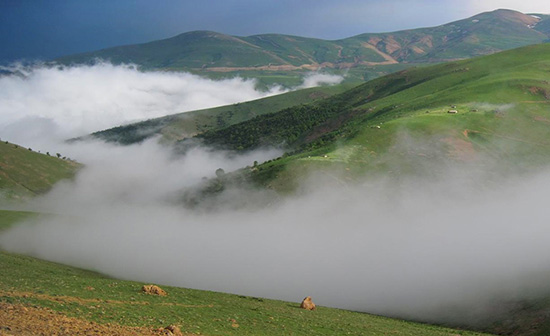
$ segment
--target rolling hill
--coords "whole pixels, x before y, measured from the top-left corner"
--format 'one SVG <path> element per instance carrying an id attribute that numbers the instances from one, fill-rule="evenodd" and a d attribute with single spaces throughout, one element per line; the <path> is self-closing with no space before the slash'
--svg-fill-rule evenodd
<path id="1" fill-rule="evenodd" d="M 57 182 L 63 179 L 70 178 L 74 175 L 81 165 L 72 161 L 56 157 L 57 155 L 41 154 L 3 140 L 0 144 L 0 156 L 2 159 L 0 162 L 0 199 L 16 200 L 29 198 L 46 192 Z"/>
<path id="2" fill-rule="evenodd" d="M 255 117 L 242 123 L 200 134 L 196 138 L 211 146 L 238 151 L 245 151 L 266 146 L 282 146 L 287 152 L 282 157 L 203 182 L 196 190 L 185 194 L 189 206 L 195 206 L 204 200 L 210 201 L 223 190 L 249 186 L 242 181 L 252 182 L 258 187 L 277 191 L 281 195 L 295 195 L 302 191 L 303 183 L 314 173 L 317 186 L 324 184 L 347 190 L 359 185 L 368 189 L 371 181 L 409 181 L 412 176 L 420 187 L 439 181 L 454 181 L 455 172 L 483 174 L 481 181 L 477 178 L 473 192 L 489 187 L 502 186 L 509 178 L 547 171 L 550 163 L 550 143 L 548 136 L 550 121 L 550 44 L 539 44 L 466 60 L 406 70 L 373 80 L 345 92 L 308 105 L 291 107 L 278 112 Z M 514 307 L 497 322 L 477 327 L 502 335 L 548 335 L 550 302 L 546 295 L 513 303 Z"/>
<path id="3" fill-rule="evenodd" d="M 363 34 L 340 40 L 325 40 L 276 34 L 269 34 L 241 37 L 206 31 L 193 31 L 170 38 L 142 44 L 123 46 L 59 58 L 58 62 L 65 64 L 75 64 L 90 63 L 100 59 L 108 60 L 114 63 L 135 63 L 146 69 L 183 70 L 215 77 L 240 75 L 244 77 L 258 77 L 265 83 L 284 82 L 283 77 L 296 77 L 292 73 L 321 70 L 340 72 L 346 68 L 349 80 L 366 80 L 407 67 L 415 63 L 433 63 L 468 58 L 546 41 L 549 39 L 549 21 L 547 15 L 528 15 L 509 10 L 496 10 L 440 26 L 387 33 Z M 269 78 L 276 75 L 280 78 Z"/>
<path id="4" fill-rule="evenodd" d="M 550 115 L 550 44 L 540 44 L 473 59 L 402 71 L 371 81 L 340 94 L 309 105 L 292 107 L 275 113 L 258 116 L 245 122 L 217 130 L 208 131 L 197 136 L 205 144 L 233 150 L 248 150 L 265 146 L 283 146 L 289 155 L 250 170 L 252 177 L 263 184 L 275 189 L 287 189 L 290 180 L 300 179 L 300 171 L 331 166 L 345 168 L 349 178 L 354 180 L 354 174 L 380 172 L 398 175 L 415 169 L 415 162 L 444 157 L 456 161 L 475 161 L 479 153 L 504 162 L 507 169 L 527 169 L 548 164 L 550 157 L 550 143 L 547 138 Z M 431 143 L 431 149 L 420 146 L 410 148 L 398 143 L 403 134 L 419 141 Z"/>
<path id="5" fill-rule="evenodd" d="M 353 88 L 354 84 L 341 84 L 333 86 L 324 86 L 290 92 L 261 99 L 219 107 L 170 115 L 145 121 L 117 127 L 93 133 L 91 136 L 110 142 L 114 142 L 126 145 L 142 141 L 153 136 L 162 136 L 161 141 L 165 143 L 172 143 L 185 138 L 189 138 L 206 131 L 219 129 L 245 121 L 259 115 L 271 113 L 296 105 L 310 103 Z"/>

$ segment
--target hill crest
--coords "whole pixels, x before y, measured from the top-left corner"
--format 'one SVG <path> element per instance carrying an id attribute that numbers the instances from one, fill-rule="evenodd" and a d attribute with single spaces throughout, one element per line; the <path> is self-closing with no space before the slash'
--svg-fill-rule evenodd
<path id="1" fill-rule="evenodd" d="M 461 59 L 543 42 L 549 39 L 550 30 L 546 29 L 550 21 L 547 16 L 530 15 L 507 9 L 500 9 L 490 12 L 481 13 L 469 18 L 434 27 L 413 29 L 386 33 L 366 33 L 339 40 L 329 40 L 278 34 L 262 34 L 247 36 L 234 36 L 212 31 L 201 30 L 183 33 L 170 38 L 151 42 L 105 49 L 94 52 L 62 57 L 57 60 L 64 64 L 93 62 L 97 58 L 109 60 L 114 63 L 135 63 L 147 69 L 167 69 L 206 73 L 223 73 L 239 71 L 297 71 L 327 69 L 345 69 L 388 66 L 394 64 L 423 63 L 437 62 Z"/>

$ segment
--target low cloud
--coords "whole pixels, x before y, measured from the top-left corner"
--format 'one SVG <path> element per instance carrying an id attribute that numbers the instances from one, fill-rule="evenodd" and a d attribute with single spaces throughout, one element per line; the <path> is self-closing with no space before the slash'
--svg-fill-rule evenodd
<path id="1" fill-rule="evenodd" d="M 62 182 L 47 195 L 32 202 L 31 209 L 58 215 L 18 226 L 0 236 L 0 246 L 7 250 L 102 272 L 119 278 L 296 301 L 310 294 L 318 304 L 380 314 L 432 321 L 474 324 L 496 315 L 500 303 L 550 293 L 546 280 L 549 275 L 550 231 L 545 201 L 549 196 L 550 174 L 519 178 L 502 178 L 499 183 L 485 183 L 485 175 L 467 166 L 445 166 L 432 178 L 358 180 L 353 186 L 342 186 L 326 174 L 313 175 L 300 195 L 278 200 L 267 191 L 231 190 L 217 211 L 192 211 L 175 201 L 179 195 L 201 181 L 203 176 L 213 177 L 217 167 L 228 171 L 281 154 L 276 152 L 255 152 L 245 158 L 197 148 L 183 157 L 175 157 L 152 140 L 139 145 L 124 147 L 86 142 L 74 148 L 87 155 L 88 163 L 73 182 Z M 246 198 L 266 197 L 268 206 L 235 209 L 227 204 Z"/>
<path id="2" fill-rule="evenodd" d="M 0 76 L 0 136 L 4 139 L 26 146 L 46 151 L 44 144 L 52 144 L 70 138 L 129 123 L 176 113 L 248 101 L 286 92 L 282 87 L 275 86 L 267 91 L 261 91 L 256 88 L 257 81 L 239 78 L 213 80 L 182 72 L 141 72 L 133 65 L 113 65 L 109 63 L 100 63 L 95 65 L 66 66 L 49 66 L 43 65 L 2 67 L 11 74 Z M 321 85 L 331 85 L 340 83 L 343 78 L 339 76 L 315 73 L 304 76 L 304 83 L 292 90 Z"/>
<path id="3" fill-rule="evenodd" d="M 135 121 L 158 117 L 175 113 L 241 102 L 281 93 L 281 89 L 277 88 L 264 92 L 255 89 L 256 81 L 237 78 L 215 81 L 187 73 L 163 72 L 141 72 L 131 65 L 116 66 L 108 63 L 101 63 L 93 66 L 58 67 L 54 66 L 11 67 L 12 75 L 0 76 L 0 133 L 4 138 L 30 146 L 39 146 L 46 136 L 51 140 L 60 140 Z"/>
<path id="4" fill-rule="evenodd" d="M 315 87 L 323 85 L 335 85 L 340 83 L 344 80 L 344 76 L 337 75 L 327 74 L 315 72 L 316 73 L 311 73 L 305 76 L 302 84 L 297 88 L 308 88 Z"/>

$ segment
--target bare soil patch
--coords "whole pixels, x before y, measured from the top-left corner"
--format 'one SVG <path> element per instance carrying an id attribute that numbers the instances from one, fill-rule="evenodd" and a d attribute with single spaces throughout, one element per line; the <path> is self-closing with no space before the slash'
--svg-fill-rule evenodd
<path id="1" fill-rule="evenodd" d="M 66 316 L 60 313 L 44 308 L 26 306 L 19 304 L 14 304 L 0 303 L 0 336 L 28 336 L 33 335 L 48 336 L 52 335 L 63 336 L 96 335 L 126 336 L 141 335 L 147 336 L 166 335 L 174 335 L 172 332 L 165 328 L 156 329 L 144 327 L 130 327 L 113 324 L 101 324 L 71 317 Z"/>

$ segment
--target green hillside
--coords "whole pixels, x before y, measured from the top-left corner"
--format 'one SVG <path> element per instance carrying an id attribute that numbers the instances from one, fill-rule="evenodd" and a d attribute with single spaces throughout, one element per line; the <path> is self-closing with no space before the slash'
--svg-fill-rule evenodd
<path id="1" fill-rule="evenodd" d="M 0 198 L 7 199 L 25 199 L 46 192 L 57 182 L 63 179 L 73 177 L 80 165 L 72 161 L 57 158 L 55 154 L 49 156 L 45 154 L 41 154 L 14 144 L 3 141 L 0 144 Z"/>
<path id="2" fill-rule="evenodd" d="M 209 145 L 240 151 L 244 151 L 264 146 L 284 144 L 287 153 L 282 157 L 210 180 L 188 193 L 185 200 L 191 207 L 228 187 L 238 186 L 246 179 L 261 187 L 277 191 L 281 194 L 295 193 L 300 184 L 313 172 L 340 186 L 363 185 L 368 177 L 398 182 L 414 175 L 416 181 L 444 181 L 454 176 L 454 172 L 482 172 L 488 185 L 500 185 L 506 177 L 547 168 L 550 163 L 550 44 L 540 44 L 467 60 L 407 70 L 370 81 L 343 93 L 309 105 L 292 107 L 279 112 L 265 115 L 219 130 L 206 132 L 196 137 Z M 550 331 L 548 316 L 550 301 L 549 297 L 541 297 L 536 300 L 516 302 L 513 310 L 500 321 L 482 328 L 502 335 L 548 335 Z"/>
<path id="3" fill-rule="evenodd" d="M 286 144 L 287 151 L 293 154 L 253 169 L 251 175 L 271 187 L 284 189 L 288 181 L 300 176 L 297 171 L 330 166 L 346 168 L 350 175 L 377 172 L 400 174 L 414 168 L 414 162 L 426 159 L 425 155 L 432 155 L 435 161 L 440 157 L 461 161 L 475 160 L 477 153 L 483 153 L 497 160 L 505 160 L 507 169 L 525 169 L 547 164 L 550 157 L 550 143 L 547 137 L 550 120 L 550 44 L 542 44 L 463 61 L 407 70 L 368 82 L 343 93 L 309 105 L 292 107 L 279 112 L 256 117 L 248 121 L 219 130 L 206 132 L 197 137 L 207 144 L 237 150 L 246 150 L 262 146 Z M 432 143 L 432 148 L 409 148 L 397 145 L 402 134 Z M 438 155 L 433 155 L 433 150 L 439 151 Z M 456 114 L 448 112 L 456 109 Z"/>
<path id="4" fill-rule="evenodd" d="M 481 335 L 477 333 L 393 319 L 331 308 L 321 307 L 314 311 L 299 310 L 299 302 L 288 302 L 205 291 L 162 286 L 169 294 L 164 297 L 148 295 L 141 292 L 142 283 L 114 279 L 92 272 L 0 251 L 0 308 L 12 309 L 3 312 L 14 314 L 19 309 L 24 309 L 26 318 L 31 319 L 34 314 L 41 312 L 37 308 L 45 307 L 77 319 L 70 322 L 74 327 L 84 321 L 94 321 L 104 326 L 108 323 L 116 325 L 145 327 L 150 333 L 156 329 L 172 324 L 178 325 L 186 335 L 277 335 L 285 334 L 300 335 L 412 335 L 424 336 Z M 20 326 L 3 323 L 0 330 L 10 330 L 16 334 L 26 334 L 30 331 L 37 333 L 56 321 L 46 321 L 33 325 L 33 330 L 25 330 Z M 0 211 L 0 231 L 18 220 L 25 218 L 26 214 Z M 61 334 L 77 334 L 73 331 Z M 99 333 L 96 325 L 94 335 Z M 4 316 L 0 311 L 0 322 Z M 164 335 L 161 331 L 153 334 Z"/>
<path id="5" fill-rule="evenodd" d="M 353 84 L 342 84 L 331 86 L 324 86 L 300 90 L 256 100 L 219 107 L 176 114 L 127 125 L 117 127 L 93 133 L 92 136 L 111 142 L 117 142 L 123 144 L 130 144 L 142 141 L 152 136 L 161 135 L 163 142 L 168 143 L 192 137 L 203 132 L 222 128 L 239 123 L 260 115 L 276 112 L 291 106 L 309 103 L 343 92 L 353 87 Z"/>
<path id="6" fill-rule="evenodd" d="M 548 15 L 528 15 L 509 10 L 497 10 L 440 26 L 387 33 L 365 34 L 339 40 L 325 40 L 276 34 L 268 34 L 243 37 L 231 36 L 209 31 L 197 31 L 185 33 L 168 39 L 135 45 L 123 46 L 60 58 L 56 61 L 66 64 L 95 62 L 98 58 L 117 63 L 135 63 L 147 69 L 183 70 L 213 77 L 238 76 L 259 78 L 263 85 L 276 82 L 288 85 L 296 85 L 295 79 L 299 73 L 322 69 L 329 72 L 346 73 L 349 81 L 366 80 L 408 67 L 413 63 L 440 62 L 468 58 L 546 41 L 549 39 Z"/>

